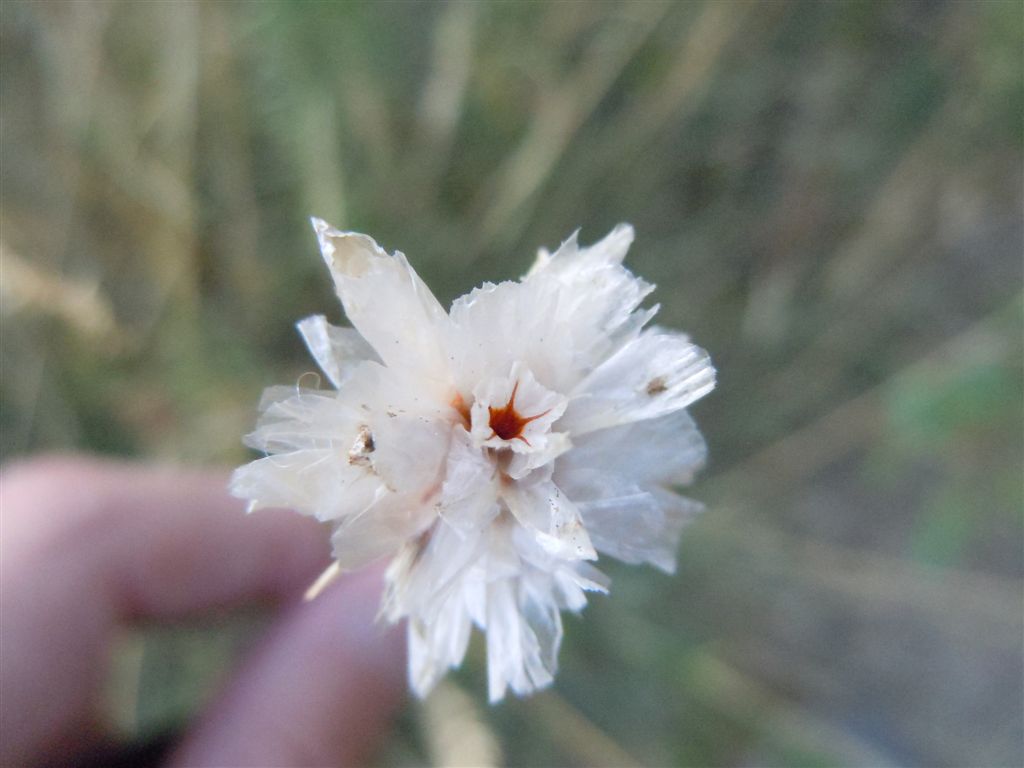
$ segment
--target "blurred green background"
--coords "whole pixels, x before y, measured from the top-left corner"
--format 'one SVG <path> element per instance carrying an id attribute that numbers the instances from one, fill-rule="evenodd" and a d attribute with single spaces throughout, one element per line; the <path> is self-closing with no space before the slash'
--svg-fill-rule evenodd
<path id="1" fill-rule="evenodd" d="M 676 576 L 603 562 L 615 585 L 568 626 L 554 691 L 488 708 L 478 646 L 464 669 L 424 704 L 411 703 L 379 758 L 384 765 L 1022 765 L 1022 750 L 1022 288 L 1022 5 L 1018 2 L 192 3 L 4 2 L 0 11 L 2 214 L 2 458 L 71 449 L 209 465 L 238 464 L 262 387 L 295 380 L 312 367 L 292 324 L 310 313 L 341 318 L 307 218 L 315 214 L 403 251 L 445 303 L 482 281 L 518 277 L 539 245 L 555 246 L 578 225 L 587 243 L 627 220 L 639 233 L 628 265 L 659 285 L 660 323 L 689 331 L 719 366 L 719 389 L 693 410 L 710 443 L 711 464 L 692 491 L 710 510 L 687 530 Z M 213 689 L 259 616 L 135 634 L 122 642 L 111 700 L 125 728 L 145 736 L 182 722 Z"/>

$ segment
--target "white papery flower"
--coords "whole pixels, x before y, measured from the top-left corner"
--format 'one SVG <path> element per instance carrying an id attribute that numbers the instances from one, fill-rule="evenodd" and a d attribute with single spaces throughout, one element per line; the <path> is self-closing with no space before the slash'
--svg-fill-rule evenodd
<path id="1" fill-rule="evenodd" d="M 497 702 L 508 688 L 521 695 L 552 682 L 562 635 L 561 610 L 580 611 L 587 591 L 607 591 L 608 579 L 590 563 L 602 553 L 630 563 L 648 563 L 672 572 L 679 532 L 700 505 L 676 494 L 671 487 L 689 482 L 705 459 L 705 443 L 684 408 L 714 388 L 714 370 L 706 353 L 681 334 L 645 326 L 658 309 L 638 309 L 654 287 L 631 274 L 621 263 L 634 236 L 631 226 L 621 224 L 596 245 L 580 248 L 574 234 L 553 255 L 542 249 L 535 265 L 521 281 L 485 285 L 456 300 L 447 314 L 400 253 L 389 255 L 366 235 L 338 231 L 316 218 L 312 221 L 351 328 L 334 327 L 319 315 L 302 320 L 297 327 L 334 389 L 271 388 L 263 395 L 261 421 L 246 443 L 268 455 L 235 471 L 230 489 L 253 509 L 285 506 L 334 524 L 334 554 L 342 570 L 355 569 L 381 557 L 390 557 L 382 613 L 391 622 L 407 618 L 411 688 L 421 696 L 464 657 L 473 624 L 486 632 L 490 699 Z"/>

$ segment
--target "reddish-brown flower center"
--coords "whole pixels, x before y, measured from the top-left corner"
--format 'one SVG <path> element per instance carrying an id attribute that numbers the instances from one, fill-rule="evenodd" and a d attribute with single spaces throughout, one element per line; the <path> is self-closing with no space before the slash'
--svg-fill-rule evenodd
<path id="1" fill-rule="evenodd" d="M 550 409 L 534 416 L 524 417 L 515 409 L 515 399 L 519 384 L 518 380 L 514 386 L 507 404 L 500 408 L 489 406 L 489 425 L 493 431 L 491 437 L 497 436 L 506 441 L 518 439 L 530 446 L 529 442 L 522 433 L 527 424 L 547 414 Z"/>

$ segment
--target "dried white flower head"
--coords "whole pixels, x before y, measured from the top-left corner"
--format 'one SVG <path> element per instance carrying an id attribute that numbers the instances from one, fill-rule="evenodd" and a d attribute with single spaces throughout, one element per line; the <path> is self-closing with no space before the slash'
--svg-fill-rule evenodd
<path id="1" fill-rule="evenodd" d="M 381 557 L 390 557 L 382 613 L 392 622 L 408 618 L 409 673 L 412 690 L 422 696 L 464 658 L 472 624 L 486 631 L 490 698 L 499 701 L 508 688 L 521 695 L 552 682 L 562 631 L 560 610 L 580 611 L 587 591 L 607 591 L 608 579 L 591 564 L 600 552 L 630 563 L 649 563 L 671 572 L 681 527 L 700 507 L 671 489 L 690 481 L 705 459 L 705 443 L 685 408 L 714 387 L 714 370 L 707 355 L 683 335 L 646 325 L 658 308 L 638 309 L 654 287 L 631 274 L 621 263 L 634 236 L 631 226 L 621 224 L 596 245 L 580 248 L 574 234 L 553 255 L 542 249 L 535 265 L 521 281 L 485 285 L 456 300 L 447 314 L 400 253 L 389 255 L 366 235 L 338 231 L 314 218 L 314 228 L 352 328 L 333 327 L 321 315 L 302 320 L 297 327 L 334 389 L 271 388 L 263 395 L 261 421 L 246 443 L 269 455 L 236 470 L 230 489 L 254 508 L 289 507 L 335 524 L 334 553 L 342 570 L 355 569 Z"/>

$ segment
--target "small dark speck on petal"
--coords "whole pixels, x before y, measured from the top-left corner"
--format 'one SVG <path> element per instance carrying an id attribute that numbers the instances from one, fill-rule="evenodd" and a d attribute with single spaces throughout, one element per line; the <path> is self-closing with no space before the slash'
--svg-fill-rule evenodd
<path id="1" fill-rule="evenodd" d="M 649 381 L 646 387 L 646 393 L 652 397 L 667 390 L 667 385 L 664 376 L 656 376 Z"/>

